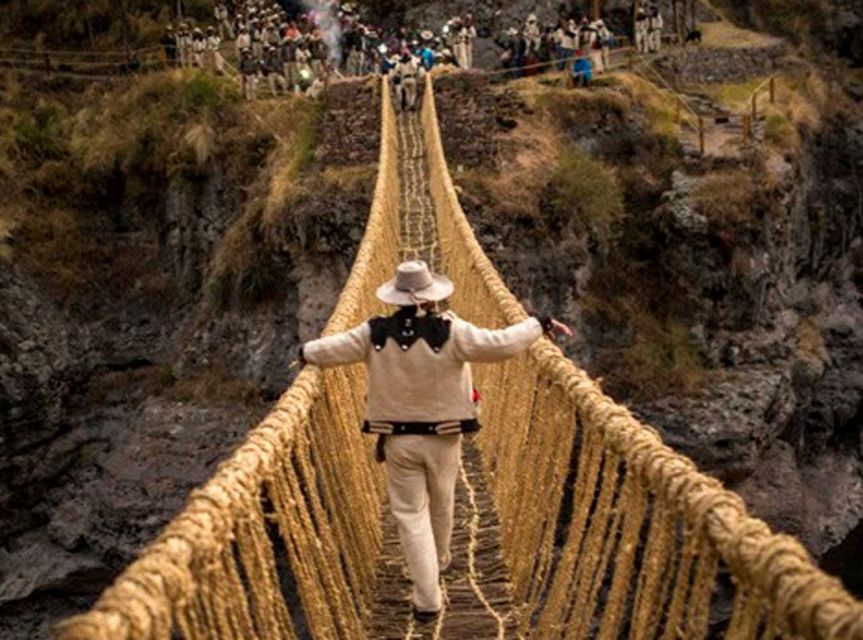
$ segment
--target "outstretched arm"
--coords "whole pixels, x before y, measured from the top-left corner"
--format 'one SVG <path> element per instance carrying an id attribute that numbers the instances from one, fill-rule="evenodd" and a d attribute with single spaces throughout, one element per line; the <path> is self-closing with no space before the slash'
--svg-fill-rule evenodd
<path id="1" fill-rule="evenodd" d="M 572 336 L 571 330 L 561 323 L 550 318 L 544 319 L 530 318 L 504 329 L 494 330 L 481 328 L 458 318 L 454 318 L 452 333 L 456 355 L 466 361 L 481 362 L 492 362 L 501 361 L 515 356 L 525 351 L 539 338 L 545 333 L 552 335 L 556 333 Z"/>
<path id="2" fill-rule="evenodd" d="M 300 352 L 300 363 L 315 364 L 323 368 L 357 363 L 365 360 L 370 346 L 370 326 L 368 322 L 364 323 L 345 332 L 324 337 L 304 344 Z"/>

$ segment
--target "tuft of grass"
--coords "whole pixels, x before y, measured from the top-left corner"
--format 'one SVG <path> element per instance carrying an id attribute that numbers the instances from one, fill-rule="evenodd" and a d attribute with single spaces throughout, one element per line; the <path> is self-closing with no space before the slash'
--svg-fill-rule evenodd
<path id="1" fill-rule="evenodd" d="M 192 125 L 184 136 L 184 141 L 195 157 L 198 166 L 203 167 L 213 155 L 216 149 L 216 134 L 213 128 L 207 122 L 203 122 Z"/>
<path id="2" fill-rule="evenodd" d="M 751 173 L 737 168 L 721 172 L 714 172 L 700 178 L 695 187 L 691 199 L 698 211 L 707 217 L 710 222 L 722 225 L 746 225 L 754 222 L 753 205 L 759 190 Z"/>
<path id="3" fill-rule="evenodd" d="M 630 293 L 619 296 L 594 288 L 581 299 L 582 309 L 597 322 L 623 328 L 628 337 L 626 344 L 600 354 L 591 373 L 602 377 L 609 391 L 617 397 L 638 401 L 644 401 L 670 394 L 690 394 L 702 387 L 708 377 L 708 371 L 693 344 L 687 324 L 680 319 L 665 316 L 652 304 L 649 295 Z"/>
<path id="4" fill-rule="evenodd" d="M 808 317 L 803 320 L 798 327 L 797 344 L 797 348 L 801 353 L 826 363 L 831 359 L 827 350 L 822 332 L 814 317 Z"/>
<path id="5" fill-rule="evenodd" d="M 636 74 L 627 72 L 622 72 L 617 75 L 621 84 L 630 93 L 632 105 L 638 105 L 644 109 L 647 123 L 651 133 L 671 139 L 675 138 L 679 129 L 679 123 L 677 119 L 677 109 L 674 98 L 667 92 L 648 80 Z M 682 112 L 681 117 L 686 117 L 686 113 Z"/>
<path id="6" fill-rule="evenodd" d="M 175 161 L 182 161 L 175 142 L 191 129 L 205 124 L 217 129 L 227 124 L 240 100 L 236 86 L 227 79 L 193 70 L 176 70 L 139 78 L 128 91 L 107 93 L 98 105 L 81 110 L 74 119 L 70 145 L 75 158 L 85 170 L 105 175 L 118 165 L 128 174 L 165 175 Z"/>
<path id="7" fill-rule="evenodd" d="M 765 140 L 770 144 L 782 150 L 788 150 L 799 149 L 801 143 L 798 131 L 788 119 L 778 114 L 770 114 L 765 121 Z"/>
<path id="8" fill-rule="evenodd" d="M 613 227 L 624 217 L 624 196 L 615 170 L 575 147 L 569 147 L 563 154 L 550 182 L 550 202 L 554 210 L 566 219 L 569 226 L 588 230 L 595 241 L 604 246 L 611 240 Z"/>

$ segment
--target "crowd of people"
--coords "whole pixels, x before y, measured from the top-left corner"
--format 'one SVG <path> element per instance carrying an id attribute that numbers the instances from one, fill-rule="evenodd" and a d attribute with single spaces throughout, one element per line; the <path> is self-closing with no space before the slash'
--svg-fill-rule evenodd
<path id="1" fill-rule="evenodd" d="M 468 70 L 474 67 L 474 44 L 479 34 L 473 14 L 452 17 L 437 31 L 407 28 L 382 29 L 367 23 L 354 5 L 336 0 L 318 0 L 313 10 L 287 0 L 226 0 L 214 8 L 212 24 L 204 28 L 181 22 L 175 30 L 171 25 L 162 40 L 169 62 L 180 67 L 208 68 L 222 74 L 226 67 L 225 55 L 236 58 L 246 99 L 253 100 L 265 89 L 271 96 L 303 92 L 314 97 L 321 94 L 332 77 L 389 74 L 400 106 L 405 109 L 415 108 L 418 83 L 424 73 L 441 63 Z M 544 25 L 531 13 L 524 22 L 501 30 L 493 37 L 495 25 L 483 31 L 498 45 L 500 67 L 511 77 L 529 76 L 549 68 L 569 70 L 575 83 L 585 85 L 609 66 L 610 51 L 617 41 L 604 21 L 562 11 L 556 24 Z M 635 17 L 634 41 L 639 52 L 654 52 L 660 50 L 663 21 L 657 6 L 639 9 Z"/>

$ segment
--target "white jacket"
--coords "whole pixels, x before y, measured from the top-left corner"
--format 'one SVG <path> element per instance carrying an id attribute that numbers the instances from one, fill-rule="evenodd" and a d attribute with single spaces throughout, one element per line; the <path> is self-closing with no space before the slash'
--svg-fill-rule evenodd
<path id="1" fill-rule="evenodd" d="M 450 325 L 449 338 L 437 352 L 423 339 L 418 339 L 406 350 L 390 337 L 380 351 L 372 345 L 371 324 L 366 322 L 348 331 L 305 343 L 302 354 L 308 363 L 326 367 L 364 362 L 367 366 L 368 382 L 366 419 L 370 422 L 414 422 L 435 423 L 476 419 L 478 413 L 472 397 L 473 385 L 470 362 L 492 362 L 501 361 L 523 353 L 544 333 L 541 324 L 535 317 L 503 329 L 497 330 L 481 329 L 449 312 L 442 316 Z"/>

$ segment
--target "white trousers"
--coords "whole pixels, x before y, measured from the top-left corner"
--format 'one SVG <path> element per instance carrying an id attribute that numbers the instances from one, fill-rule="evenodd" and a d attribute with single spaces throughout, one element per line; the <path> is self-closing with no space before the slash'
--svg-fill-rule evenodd
<path id="1" fill-rule="evenodd" d="M 403 78 L 400 85 L 399 102 L 399 108 L 402 109 L 402 104 L 404 105 L 403 110 L 412 110 L 415 108 L 417 96 L 417 81 L 415 77 L 413 78 Z"/>
<path id="2" fill-rule="evenodd" d="M 421 611 L 439 611 L 442 606 L 442 596 L 439 581 L 440 570 L 448 566 L 451 559 L 450 544 L 453 526 L 455 487 L 461 463 L 461 435 L 402 435 L 387 437 L 385 447 L 387 475 L 387 489 L 391 510 L 397 522 L 407 566 L 413 583 L 412 604 Z"/>

